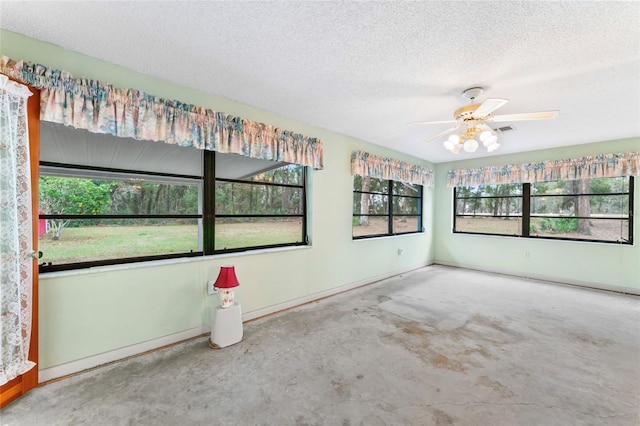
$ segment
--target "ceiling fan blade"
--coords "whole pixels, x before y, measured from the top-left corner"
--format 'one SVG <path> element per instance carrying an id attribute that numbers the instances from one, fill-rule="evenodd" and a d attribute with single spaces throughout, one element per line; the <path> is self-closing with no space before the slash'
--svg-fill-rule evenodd
<path id="1" fill-rule="evenodd" d="M 474 111 L 473 116 L 480 118 L 485 117 L 504 105 L 509 101 L 505 99 L 487 99 Z"/>
<path id="2" fill-rule="evenodd" d="M 556 118 L 559 114 L 559 110 L 553 110 L 549 111 L 545 111 L 526 113 L 499 115 L 489 118 L 489 121 L 495 122 L 518 121 L 530 120 L 547 119 L 551 119 Z"/>
<path id="3" fill-rule="evenodd" d="M 455 126 L 453 127 L 448 129 L 426 140 L 425 142 L 430 142 L 442 136 L 452 132 L 458 129 L 461 126 Z"/>
<path id="4" fill-rule="evenodd" d="M 454 123 L 457 121 L 455 120 L 444 120 L 442 121 L 429 121 L 415 122 L 409 123 L 409 125 L 414 126 L 418 126 L 436 124 Z"/>

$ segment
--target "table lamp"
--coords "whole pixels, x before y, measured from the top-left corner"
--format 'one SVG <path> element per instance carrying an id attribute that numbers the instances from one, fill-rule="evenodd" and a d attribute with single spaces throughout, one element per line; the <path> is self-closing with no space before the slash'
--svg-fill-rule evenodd
<path id="1" fill-rule="evenodd" d="M 221 295 L 221 308 L 228 308 L 232 306 L 234 302 L 234 291 L 231 289 L 240 285 L 236 276 L 234 266 L 221 266 L 220 272 L 214 285 L 214 287 L 222 290 Z"/>

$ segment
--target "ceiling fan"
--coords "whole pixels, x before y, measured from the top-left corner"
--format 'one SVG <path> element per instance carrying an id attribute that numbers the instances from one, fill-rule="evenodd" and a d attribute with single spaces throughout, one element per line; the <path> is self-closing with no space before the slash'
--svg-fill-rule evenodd
<path id="1" fill-rule="evenodd" d="M 485 91 L 483 87 L 473 87 L 463 91 L 462 96 L 470 100 L 472 104 L 461 107 L 454 111 L 454 120 L 414 122 L 409 124 L 417 126 L 436 124 L 455 123 L 454 126 L 430 138 L 425 142 L 429 142 L 455 131 L 459 131 L 451 135 L 444 143 L 445 148 L 457 155 L 462 148 L 467 152 L 475 152 L 479 145 L 476 135 L 489 152 L 496 150 L 500 145 L 497 141 L 497 133 L 486 123 L 546 119 L 556 118 L 560 114 L 557 110 L 501 115 L 492 115 L 493 112 L 507 103 L 507 99 L 488 99 L 480 104 L 475 104 L 475 99 Z"/>

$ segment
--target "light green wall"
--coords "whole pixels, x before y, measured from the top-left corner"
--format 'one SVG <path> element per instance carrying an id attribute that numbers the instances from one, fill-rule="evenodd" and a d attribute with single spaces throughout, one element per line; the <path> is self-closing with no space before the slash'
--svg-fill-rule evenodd
<path id="1" fill-rule="evenodd" d="M 323 139 L 325 148 L 325 170 L 310 172 L 310 230 L 312 245 L 307 248 L 182 260 L 166 263 L 153 262 L 67 273 L 43 275 L 40 282 L 40 369 L 47 368 L 209 324 L 210 309 L 218 301 L 206 293 L 205 282 L 216 277 L 220 264 L 235 264 L 241 285 L 235 292 L 244 312 L 250 312 L 334 288 L 436 261 L 524 276 L 553 278 L 562 281 L 640 289 L 640 245 L 633 246 L 452 234 L 452 190 L 446 187 L 446 173 L 449 169 L 477 167 L 493 164 L 520 163 L 640 149 L 640 138 L 456 162 L 436 165 L 436 188 L 425 190 L 425 234 L 357 241 L 351 241 L 352 181 L 350 173 L 350 155 L 353 150 L 364 150 L 432 167 L 428 162 L 241 104 L 177 85 L 0 29 L 0 53 L 15 59 L 25 59 L 68 71 L 74 75 L 107 81 L 119 87 L 131 87 L 153 94 L 222 111 Z M 635 211 L 640 211 L 640 194 L 636 184 Z M 634 224 L 637 242 L 640 223 L 636 217 Z M 397 254 L 398 248 L 404 249 L 402 257 Z"/>
<path id="2" fill-rule="evenodd" d="M 159 264 L 155 262 L 101 268 L 96 272 L 88 270 L 55 274 L 42 274 L 40 281 L 40 370 L 209 324 L 209 313 L 217 298 L 206 295 L 205 282 L 216 278 L 220 264 L 234 264 L 241 284 L 235 295 L 246 313 L 345 285 L 360 282 L 429 263 L 433 258 L 433 189 L 425 189 L 425 233 L 355 242 L 351 238 L 353 178 L 350 174 L 350 155 L 355 150 L 363 150 L 431 167 L 430 163 L 358 140 L 168 82 L 0 29 L 0 53 L 16 60 L 24 59 L 67 71 L 75 76 L 102 80 L 119 87 L 130 87 L 156 95 L 202 106 L 277 126 L 324 140 L 325 170 L 310 172 L 310 222 L 311 246 L 299 249 L 210 257 L 200 260 L 191 259 Z"/>
<path id="3" fill-rule="evenodd" d="M 452 234 L 453 190 L 447 187 L 447 171 L 454 169 L 474 168 L 492 165 L 515 164 L 610 153 L 636 151 L 640 149 L 640 138 L 633 138 L 509 155 L 437 164 L 436 169 L 435 204 L 436 208 L 435 225 L 435 244 L 436 262 L 499 272 L 521 276 L 539 278 L 604 287 L 623 287 L 640 290 L 640 245 L 637 241 L 640 222 L 637 213 L 634 220 L 634 246 L 596 243 L 459 234 Z M 634 212 L 640 212 L 640 184 L 636 184 L 634 196 Z"/>

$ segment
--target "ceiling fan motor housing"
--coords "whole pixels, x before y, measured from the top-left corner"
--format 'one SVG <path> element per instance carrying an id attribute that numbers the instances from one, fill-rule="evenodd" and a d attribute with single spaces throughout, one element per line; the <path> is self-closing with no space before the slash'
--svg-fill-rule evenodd
<path id="1" fill-rule="evenodd" d="M 474 115 L 475 111 L 479 108 L 481 104 L 470 104 L 457 109 L 454 112 L 454 119 L 459 120 L 468 121 L 466 120 L 474 119 Z"/>

